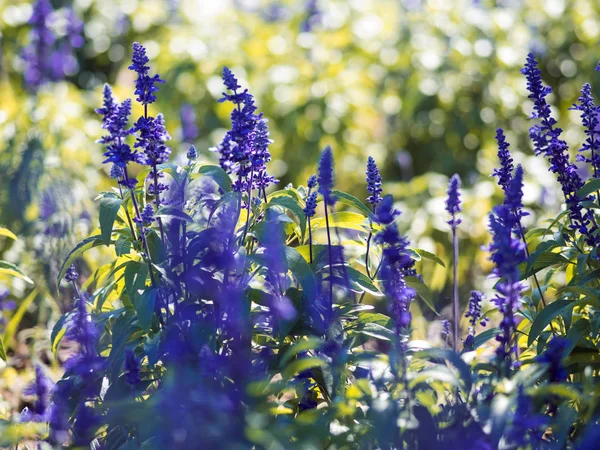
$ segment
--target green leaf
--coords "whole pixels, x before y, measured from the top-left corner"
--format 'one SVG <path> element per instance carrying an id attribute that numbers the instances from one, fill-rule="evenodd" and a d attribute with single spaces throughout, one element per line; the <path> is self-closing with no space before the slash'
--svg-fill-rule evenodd
<path id="1" fill-rule="evenodd" d="M 2 339 L 0 336 L 0 359 L 7 361 L 7 356 L 5 347 Z"/>
<path id="2" fill-rule="evenodd" d="M 600 178 L 591 178 L 584 186 L 577 191 L 577 197 L 581 199 L 585 198 L 592 193 L 596 191 L 600 190 Z"/>
<path id="3" fill-rule="evenodd" d="M 273 206 L 275 205 L 281 207 L 290 211 L 296 218 L 300 227 L 301 233 L 303 237 L 305 232 L 306 226 L 306 218 L 302 206 L 297 199 L 291 196 L 287 195 L 280 195 L 269 200 L 268 206 Z"/>
<path id="4" fill-rule="evenodd" d="M 329 225 L 332 228 L 336 227 L 339 228 L 349 229 L 366 232 L 369 227 L 368 222 L 364 215 L 353 212 L 343 211 L 345 212 L 339 212 L 333 213 L 328 215 Z M 321 229 L 326 227 L 326 222 L 325 217 L 320 217 L 311 219 L 311 227 L 314 229 Z"/>
<path id="5" fill-rule="evenodd" d="M 151 327 L 153 318 L 155 305 L 157 297 L 157 292 L 156 288 L 151 288 L 146 290 L 140 295 L 135 295 L 133 303 L 137 314 L 139 324 L 145 331 L 149 331 Z"/>
<path id="6" fill-rule="evenodd" d="M 369 323 L 365 323 L 360 325 L 355 332 L 361 334 L 381 340 L 388 341 L 392 341 L 395 339 L 395 335 L 393 331 L 378 323 L 371 322 Z"/>
<path id="7" fill-rule="evenodd" d="M 365 291 L 375 296 L 379 296 L 383 295 L 377 287 L 368 276 L 357 270 L 351 267 L 347 266 L 346 271 L 348 275 L 349 280 L 353 287 L 356 291 L 361 292 Z"/>
<path id="8" fill-rule="evenodd" d="M 19 305 L 18 309 L 16 311 L 12 316 L 6 327 L 4 334 L 4 341 L 11 342 L 24 315 L 27 310 L 38 294 L 38 290 L 34 289 Z"/>
<path id="9" fill-rule="evenodd" d="M 422 249 L 410 249 L 422 258 L 428 259 L 433 261 L 445 268 L 446 267 L 444 263 L 439 257 L 432 253 Z"/>
<path id="10" fill-rule="evenodd" d="M 59 274 L 57 278 L 57 287 L 58 287 L 66 271 L 73 261 L 90 249 L 101 245 L 105 245 L 105 241 L 102 239 L 101 235 L 94 235 L 87 238 L 82 241 L 69 253 L 62 266 L 60 270 Z"/>
<path id="11" fill-rule="evenodd" d="M 417 278 L 413 276 L 408 276 L 410 277 L 405 277 L 405 279 L 407 286 L 415 290 L 417 294 L 424 302 L 435 314 L 439 316 L 433 304 L 433 296 L 431 292 L 427 286 Z"/>
<path id="12" fill-rule="evenodd" d="M 355 208 L 362 212 L 366 217 L 370 217 L 374 212 L 369 208 L 361 201 L 357 198 L 351 195 L 341 191 L 333 190 L 332 193 L 334 195 L 338 202 L 342 203 Z"/>
<path id="13" fill-rule="evenodd" d="M 492 328 L 484 331 L 474 336 L 474 350 L 480 347 L 487 342 L 493 338 L 494 338 L 501 332 L 500 328 Z"/>
<path id="14" fill-rule="evenodd" d="M 109 245 L 110 243 L 114 222 L 115 221 L 122 203 L 122 200 L 116 197 L 109 195 L 105 195 L 100 199 L 99 218 L 102 239 L 106 245 Z"/>
<path id="15" fill-rule="evenodd" d="M 0 260 L 0 274 L 5 274 L 9 275 L 14 276 L 23 280 L 30 284 L 34 284 L 34 282 L 21 271 L 18 267 L 13 264 L 6 261 Z"/>
<path id="16" fill-rule="evenodd" d="M 6 228 L 0 227 L 0 236 L 2 236 L 7 237 L 11 239 L 16 240 L 18 239 L 16 235 Z"/>
<path id="17" fill-rule="evenodd" d="M 297 374 L 303 371 L 310 369 L 326 366 L 327 364 L 323 359 L 315 357 L 308 357 L 295 360 L 289 365 L 285 369 L 282 374 L 284 379 L 288 379 Z"/>
<path id="18" fill-rule="evenodd" d="M 545 307 L 538 315 L 533 323 L 532 323 L 528 338 L 528 346 L 531 346 L 535 340 L 545 328 L 545 327 L 549 325 L 553 319 L 562 314 L 575 307 L 590 303 L 595 303 L 593 299 L 585 298 L 576 301 L 566 300 L 557 300 Z"/>
<path id="19" fill-rule="evenodd" d="M 226 193 L 231 192 L 232 188 L 231 180 L 229 176 L 221 167 L 213 165 L 204 165 L 199 168 L 198 172 L 191 175 L 192 180 L 198 176 L 194 175 L 200 174 L 205 175 L 213 179 L 223 192 Z"/>
<path id="20" fill-rule="evenodd" d="M 122 236 L 121 235 L 116 242 L 115 247 L 115 251 L 117 256 L 121 256 L 127 254 L 129 254 L 131 249 L 131 244 L 130 240 Z"/>
<path id="21" fill-rule="evenodd" d="M 316 298 L 317 288 L 316 280 L 310 266 L 303 257 L 296 249 L 289 247 L 285 247 L 286 260 L 289 268 L 300 284 L 301 285 L 304 297 L 308 300 L 312 300 Z"/>
<path id="22" fill-rule="evenodd" d="M 520 275 L 520 279 L 525 279 L 542 270 L 555 265 L 560 264 L 567 264 L 571 263 L 569 260 L 560 254 L 556 253 L 548 252 L 542 254 L 538 256 L 535 262 L 532 266 L 531 269 L 527 270 L 527 262 L 522 263 L 519 265 Z"/>
<path id="23" fill-rule="evenodd" d="M 64 313 L 59 319 L 54 326 L 51 333 L 51 338 L 50 342 L 51 346 L 51 350 L 55 356 L 59 345 L 66 331 L 66 327 L 65 326 L 68 315 Z"/>
<path id="24" fill-rule="evenodd" d="M 323 344 L 322 338 L 314 337 L 309 337 L 294 343 L 284 352 L 280 359 L 279 364 L 279 368 L 283 368 L 298 354 L 310 350 L 314 350 L 320 348 Z"/>
<path id="25" fill-rule="evenodd" d="M 193 222 L 193 219 L 189 215 L 177 208 L 172 206 L 161 206 L 156 212 L 156 216 L 161 217 L 172 219 L 173 218 L 185 221 L 186 222 Z"/>
<path id="26" fill-rule="evenodd" d="M 426 359 L 435 362 L 441 360 L 445 361 L 453 365 L 458 370 L 465 392 L 470 392 L 472 384 L 471 368 L 462 360 L 458 354 L 450 350 L 439 348 L 432 348 L 415 353 L 415 357 Z"/>

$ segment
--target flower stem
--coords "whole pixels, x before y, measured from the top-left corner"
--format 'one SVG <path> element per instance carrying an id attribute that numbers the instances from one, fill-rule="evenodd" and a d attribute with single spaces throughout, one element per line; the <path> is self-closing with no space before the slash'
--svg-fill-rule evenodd
<path id="1" fill-rule="evenodd" d="M 324 199 L 325 213 L 326 226 L 328 243 L 329 270 L 330 280 L 329 279 L 330 296 L 329 308 L 330 320 L 333 316 L 333 263 L 332 250 L 330 230 L 329 224 L 327 199 Z"/>
<path id="2" fill-rule="evenodd" d="M 453 347 L 454 351 L 458 351 L 459 322 L 459 303 L 458 280 L 458 251 L 459 253 L 458 244 L 458 237 L 456 231 L 456 222 L 453 214 L 452 236 L 453 240 L 453 315 Z"/>

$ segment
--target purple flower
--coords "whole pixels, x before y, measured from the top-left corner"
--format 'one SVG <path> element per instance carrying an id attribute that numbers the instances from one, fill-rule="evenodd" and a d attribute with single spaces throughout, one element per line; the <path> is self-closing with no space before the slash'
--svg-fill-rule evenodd
<path id="1" fill-rule="evenodd" d="M 306 205 L 304 209 L 303 210 L 306 217 L 309 218 L 314 216 L 316 211 L 317 203 L 317 192 L 315 191 L 308 195 L 306 199 Z"/>
<path id="2" fill-rule="evenodd" d="M 144 227 L 148 227 L 151 226 L 154 221 L 155 221 L 154 210 L 151 204 L 147 204 L 141 213 L 140 218 L 141 219 L 134 218 L 134 222 L 135 221 L 139 224 Z"/>
<path id="3" fill-rule="evenodd" d="M 189 161 L 193 161 L 197 159 L 198 154 L 196 149 L 194 145 L 191 145 L 190 148 L 189 148 L 186 156 Z"/>
<path id="4" fill-rule="evenodd" d="M 68 269 L 66 270 L 65 275 L 65 280 L 69 282 L 73 282 L 77 280 L 79 276 L 74 266 L 75 265 L 70 265 Z"/>
<path id="5" fill-rule="evenodd" d="M 311 32 L 314 26 L 319 24 L 321 20 L 322 13 L 318 5 L 317 0 L 306 0 L 305 7 L 305 17 L 301 24 L 301 32 Z"/>
<path id="6" fill-rule="evenodd" d="M 370 155 L 368 158 L 366 176 L 367 186 L 367 190 L 371 195 L 367 199 L 368 202 L 374 206 L 382 200 L 380 195 L 382 191 L 381 184 L 382 186 L 382 179 L 380 175 L 379 170 L 373 158 Z"/>
<path id="7" fill-rule="evenodd" d="M 461 211 L 460 189 L 461 185 L 461 180 L 458 174 L 454 174 L 450 179 L 447 194 L 448 196 L 446 202 L 446 210 L 453 218 L 448 222 L 453 228 L 457 226 L 461 223 L 461 219 L 458 219 L 455 217 L 457 213 Z"/>
<path id="8" fill-rule="evenodd" d="M 513 337 L 516 327 L 515 311 L 518 307 L 520 302 L 520 294 L 523 288 L 519 280 L 519 264 L 526 260 L 525 245 L 521 240 L 512 236 L 515 228 L 515 214 L 508 204 L 503 204 L 495 207 L 489 219 L 490 228 L 493 240 L 490 246 L 491 258 L 495 266 L 492 273 L 501 280 L 496 284 L 497 293 L 493 300 L 498 307 L 503 316 L 500 326 L 501 332 L 496 338 L 500 344 L 496 351 L 500 364 L 508 364 L 513 350 Z M 507 365 L 506 372 L 511 367 Z"/>
<path id="9" fill-rule="evenodd" d="M 479 324 L 483 326 L 486 326 L 488 319 L 487 317 L 480 321 L 481 316 L 482 302 L 484 297 L 482 293 L 478 291 L 473 290 L 470 297 L 468 306 L 468 310 L 464 316 L 469 319 L 472 329 Z"/>
<path id="10" fill-rule="evenodd" d="M 496 135 L 496 139 L 498 144 L 498 156 L 500 163 L 500 168 L 493 171 L 492 176 L 498 176 L 498 183 L 504 191 L 506 189 L 512 177 L 513 167 L 513 161 L 509 149 L 510 144 L 506 141 L 504 133 L 502 129 L 498 127 Z"/>
<path id="11" fill-rule="evenodd" d="M 149 76 L 150 67 L 146 64 L 150 61 L 146 54 L 146 50 L 139 42 L 134 42 L 132 48 L 133 48 L 132 63 L 128 68 L 137 73 L 135 95 L 137 95 L 136 101 L 144 105 L 150 104 L 156 102 L 156 96 L 153 94 L 159 90 L 155 83 L 164 83 L 165 81 L 161 79 L 159 75 Z"/>
<path id="12" fill-rule="evenodd" d="M 446 339 L 450 334 L 451 333 L 450 326 L 451 324 L 449 320 L 445 319 L 444 319 L 440 321 L 442 328 L 441 333 L 442 339 Z"/>
<path id="13" fill-rule="evenodd" d="M 310 176 L 307 183 L 307 187 L 310 189 L 312 189 L 316 187 L 317 185 L 317 178 L 315 174 L 314 174 Z"/>
<path id="14" fill-rule="evenodd" d="M 253 96 L 246 90 L 238 92 L 241 87 L 233 73 L 225 66 L 223 72 L 223 80 L 225 85 L 233 94 L 224 93 L 219 102 L 229 101 L 236 106 L 231 114 L 232 128 L 226 134 L 216 149 L 220 154 L 220 165 L 229 174 L 237 175 L 237 180 L 234 181 L 234 189 L 239 192 L 243 192 L 253 188 L 264 189 L 271 184 L 275 184 L 278 180 L 268 174 L 266 170 L 266 164 L 270 161 L 271 157 L 268 147 L 272 142 L 270 138 L 266 119 L 261 114 L 257 114 Z"/>
<path id="15" fill-rule="evenodd" d="M 322 151 L 318 168 L 318 186 L 319 184 L 318 192 L 322 195 L 327 207 L 335 204 L 336 199 L 332 192 L 334 184 L 334 164 L 332 151 L 330 146 L 328 146 Z"/>
<path id="16" fill-rule="evenodd" d="M 563 130 L 555 126 L 557 122 L 551 115 L 551 109 L 545 99 L 552 89 L 543 85 L 541 75 L 534 55 L 529 53 L 525 67 L 520 71 L 526 76 L 528 89 L 530 93 L 528 97 L 534 102 L 534 109 L 532 118 L 539 119 L 540 123 L 533 126 L 530 130 L 530 136 L 533 141 L 536 154 L 543 154 L 549 159 L 551 172 L 556 173 L 568 207 L 570 211 L 571 228 L 580 232 L 586 239 L 589 245 L 595 246 L 597 242 L 594 234 L 597 227 L 592 221 L 592 212 L 583 213 L 582 209 L 581 200 L 577 195 L 577 191 L 583 186 L 583 182 L 577 173 L 576 166 L 569 161 L 568 147 L 565 141 L 559 138 Z"/>
<path id="17" fill-rule="evenodd" d="M 390 314 L 395 323 L 398 335 L 403 329 L 406 333 L 409 327 L 411 318 L 409 310 L 410 303 L 417 293 L 406 284 L 405 277 L 406 271 L 412 270 L 414 263 L 408 252 L 408 240 L 399 233 L 393 217 L 399 213 L 391 208 L 393 201 L 392 196 L 388 195 L 383 198 L 377 212 L 378 222 L 387 226 L 375 236 L 375 242 L 382 246 L 381 279 L 384 292 L 388 298 Z"/>
<path id="18" fill-rule="evenodd" d="M 172 149 L 165 145 L 166 141 L 170 140 L 171 138 L 165 127 L 164 116 L 159 113 L 156 118 L 143 116 L 139 117 L 133 128 L 134 132 L 138 133 L 136 142 L 133 147 L 143 149 L 143 154 L 138 155 L 137 162 L 154 167 L 167 162 Z"/>
<path id="19" fill-rule="evenodd" d="M 196 124 L 196 115 L 193 108 L 190 104 L 186 104 L 181 107 L 180 112 L 181 125 L 182 135 L 182 141 L 187 143 L 191 143 L 197 139 L 199 134 L 199 130 Z"/>
<path id="20" fill-rule="evenodd" d="M 590 164 L 593 168 L 594 178 L 597 178 L 600 170 L 600 153 L 599 155 L 600 146 L 598 142 L 600 121 L 598 117 L 600 110 L 595 104 L 591 91 L 591 85 L 587 82 L 581 90 L 581 95 L 578 100 L 578 103 L 573 105 L 570 109 L 580 111 L 583 124 L 587 138 L 579 152 L 585 152 L 590 151 L 590 157 L 588 158 L 580 154 L 577 159 Z"/>
<path id="21" fill-rule="evenodd" d="M 79 344 L 79 351 L 77 355 L 72 356 L 70 366 L 77 362 L 78 359 L 97 355 L 96 349 L 98 337 L 98 331 L 90 315 L 87 310 L 87 302 L 85 298 L 85 294 L 81 294 L 75 305 L 74 310 L 67 323 L 65 337 Z"/>
<path id="22" fill-rule="evenodd" d="M 32 408 L 27 410 L 27 412 L 21 415 L 22 421 L 45 422 L 48 420 L 50 405 L 50 393 L 54 385 L 50 379 L 46 375 L 42 367 L 36 364 L 35 368 L 36 378 L 25 390 L 24 395 L 35 396 L 36 400 Z"/>

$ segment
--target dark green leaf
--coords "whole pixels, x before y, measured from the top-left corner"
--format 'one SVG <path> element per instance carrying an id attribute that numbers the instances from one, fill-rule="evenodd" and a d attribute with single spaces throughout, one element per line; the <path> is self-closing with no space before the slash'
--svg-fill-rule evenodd
<path id="1" fill-rule="evenodd" d="M 187 214 L 181 210 L 175 207 L 171 206 L 161 206 L 156 212 L 156 216 L 171 219 L 178 219 L 187 222 L 193 222 L 193 219 Z"/>
<path id="2" fill-rule="evenodd" d="M 417 294 L 432 311 L 437 315 L 439 315 L 435 309 L 433 302 L 433 296 L 431 292 L 427 286 L 417 278 L 412 276 L 410 276 L 405 278 L 407 286 L 415 290 Z"/>
<path id="3" fill-rule="evenodd" d="M 364 203 L 357 198 L 351 195 L 341 191 L 333 190 L 332 193 L 336 198 L 338 202 L 348 205 L 357 209 L 366 216 L 369 217 L 373 214 L 373 211 L 367 207 Z"/>
<path id="4" fill-rule="evenodd" d="M 82 241 L 69 253 L 62 266 L 59 273 L 57 280 L 57 288 L 65 273 L 68 268 L 73 262 L 73 261 L 79 257 L 88 250 L 97 246 L 104 245 L 106 244 L 100 235 L 94 235 L 87 238 Z"/>
<path id="5" fill-rule="evenodd" d="M 317 288 L 316 280 L 309 265 L 299 252 L 295 249 L 290 247 L 285 247 L 285 252 L 288 266 L 291 271 L 300 284 L 302 288 L 304 296 L 307 300 L 311 301 L 316 298 Z"/>
<path id="6" fill-rule="evenodd" d="M 231 180 L 229 176 L 221 167 L 212 165 L 203 165 L 198 169 L 198 174 L 202 174 L 208 176 L 213 179 L 223 192 L 226 193 L 231 192 L 232 188 Z M 197 174 L 192 174 L 192 178 L 196 178 L 193 176 Z"/>
<path id="7" fill-rule="evenodd" d="M 306 227 L 306 218 L 302 206 L 297 199 L 291 196 L 285 195 L 281 195 L 270 199 L 268 206 L 273 206 L 275 205 L 286 209 L 290 211 L 296 218 L 300 227 L 302 237 L 304 235 Z"/>
<path id="8" fill-rule="evenodd" d="M 5 274 L 9 275 L 14 276 L 23 280 L 30 284 L 34 284 L 34 282 L 27 276 L 15 265 L 4 260 L 0 260 L 0 274 Z"/>
<path id="9" fill-rule="evenodd" d="M 356 291 L 361 292 L 365 291 L 373 295 L 377 296 L 381 296 L 382 294 L 377 287 L 368 276 L 357 270 L 353 268 L 348 266 L 346 270 L 349 280 L 353 287 Z"/>
<path id="10" fill-rule="evenodd" d="M 415 353 L 415 357 L 427 359 L 435 362 L 441 360 L 446 361 L 454 366 L 458 371 L 466 393 L 470 392 L 472 384 L 471 370 L 467 364 L 462 360 L 458 354 L 450 350 L 439 348 L 432 348 Z"/>
<path id="11" fill-rule="evenodd" d="M 114 221 L 115 221 L 122 203 L 122 200 L 112 195 L 105 195 L 100 199 L 99 218 L 102 239 L 106 245 L 110 244 Z"/>
<path id="12" fill-rule="evenodd" d="M 140 295 L 136 295 L 133 302 L 137 315 L 139 324 L 145 331 L 149 331 L 152 324 L 152 322 L 157 295 L 157 288 L 148 288 Z"/>
<path id="13" fill-rule="evenodd" d="M 2 337 L 0 337 L 0 359 L 7 361 L 7 356 L 6 351 Z"/>
<path id="14" fill-rule="evenodd" d="M 584 186 L 577 191 L 577 197 L 581 199 L 583 199 L 595 191 L 599 191 L 600 189 L 600 178 L 591 178 Z"/>

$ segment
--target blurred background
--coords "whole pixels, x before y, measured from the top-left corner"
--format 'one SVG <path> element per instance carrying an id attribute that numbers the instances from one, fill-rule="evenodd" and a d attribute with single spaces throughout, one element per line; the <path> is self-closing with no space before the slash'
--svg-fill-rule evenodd
<path id="1" fill-rule="evenodd" d="M 21 279 L 0 278 L 0 328 L 18 357 L 3 373 L 0 386 L 17 393 L 28 382 L 15 376 L 32 356 L 51 361 L 47 330 L 71 304 L 70 293 L 56 290 L 57 271 L 69 250 L 97 227 L 96 193 L 112 185 L 102 158 L 100 118 L 93 111 L 101 105 L 102 84 L 111 83 L 119 100 L 133 96 L 134 76 L 128 69 L 133 41 L 139 41 L 147 48 L 153 72 L 165 79 L 152 110 L 164 113 L 175 160 L 181 159 L 192 143 L 205 161 L 217 161 L 210 148 L 217 144 L 229 126 L 229 106 L 217 102 L 223 89 L 220 74 L 227 64 L 256 98 L 258 107 L 268 120 L 273 141 L 270 171 L 285 184 L 303 184 L 315 170 L 319 152 L 328 143 L 335 151 L 338 188 L 365 200 L 364 174 L 367 156 L 374 156 L 382 171 L 385 192 L 394 195 L 402 212 L 401 227 L 416 247 L 436 253 L 448 268 L 424 260 L 418 267 L 433 292 L 433 301 L 442 315 L 448 313 L 450 242 L 444 207 L 448 177 L 459 172 L 465 184 L 460 267 L 464 304 L 472 287 L 491 292 L 489 255 L 480 249 L 488 242 L 486 215 L 502 198 L 491 174 L 497 163 L 496 128 L 504 127 L 516 161 L 526 168 L 525 200 L 531 223 L 540 217 L 554 217 L 562 198 L 544 160 L 534 157 L 528 137 L 530 105 L 520 70 L 529 51 L 536 52 L 546 82 L 554 89 L 549 99 L 574 155 L 585 138 L 577 112 L 569 111 L 585 81 L 596 85 L 597 44 L 600 33 L 600 3 L 595 0 L 127 0 L 53 0 L 47 3 L 43 31 L 52 38 L 40 44 L 39 6 L 30 1 L 0 0 L 0 224 L 20 236 L 16 242 L 0 237 L 0 258 L 17 263 L 36 282 L 33 288 Z M 416 304 L 415 337 L 431 335 L 428 319 L 436 319 L 427 311 L 421 318 Z M 102 262 L 103 249 L 93 249 L 83 257 L 89 272 Z M 41 44 L 47 68 L 33 59 Z M 0 415 L 12 400 L 7 393 L 0 401 Z"/>

